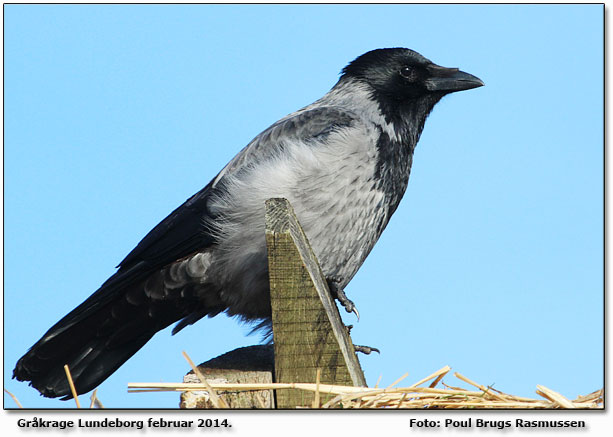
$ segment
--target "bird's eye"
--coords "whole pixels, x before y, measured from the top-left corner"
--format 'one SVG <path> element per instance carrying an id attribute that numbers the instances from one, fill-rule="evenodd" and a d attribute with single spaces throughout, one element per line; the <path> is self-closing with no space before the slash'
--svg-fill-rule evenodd
<path id="1" fill-rule="evenodd" d="M 415 79 L 416 73 L 414 68 L 407 66 L 405 66 L 400 69 L 400 75 L 407 79 Z"/>

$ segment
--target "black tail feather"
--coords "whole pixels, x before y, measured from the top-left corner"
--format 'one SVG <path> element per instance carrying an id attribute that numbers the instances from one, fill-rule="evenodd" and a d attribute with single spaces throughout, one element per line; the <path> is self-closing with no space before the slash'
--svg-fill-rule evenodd
<path id="1" fill-rule="evenodd" d="M 100 384 L 149 341 L 155 333 L 186 316 L 189 312 L 188 308 L 197 308 L 197 303 L 192 299 L 172 299 L 154 300 L 140 291 L 144 298 L 137 300 L 133 299 L 136 287 L 132 287 L 129 291 L 118 292 L 114 290 L 112 300 L 106 294 L 103 299 L 87 300 L 57 323 L 18 361 L 12 376 L 21 381 L 30 381 L 30 385 L 37 389 L 46 397 L 61 397 L 65 400 L 73 398 L 65 374 L 64 365 L 68 365 L 78 394 L 86 393 Z M 142 283 L 137 286 L 142 289 Z"/>
<path id="2" fill-rule="evenodd" d="M 53 398 L 63 396 L 63 401 L 72 397 L 63 365 L 68 365 L 78 394 L 86 393 L 100 384 L 149 341 L 158 330 L 157 326 L 150 324 L 130 324 L 133 328 L 128 338 L 123 338 L 121 342 L 112 343 L 113 334 L 100 335 L 96 321 L 103 319 L 108 311 L 100 310 L 91 318 L 87 318 L 56 335 L 53 334 L 54 327 L 19 360 L 14 370 L 13 376 L 20 381 L 30 381 L 30 385 L 40 391 L 42 395 Z"/>

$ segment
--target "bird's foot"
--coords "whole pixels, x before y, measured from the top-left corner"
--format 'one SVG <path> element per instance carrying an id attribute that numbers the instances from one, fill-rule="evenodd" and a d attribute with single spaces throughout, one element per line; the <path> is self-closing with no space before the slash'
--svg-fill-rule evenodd
<path id="1" fill-rule="evenodd" d="M 353 345 L 355 352 L 360 352 L 369 355 L 373 352 L 376 352 L 380 354 L 380 350 L 377 348 L 368 346 L 358 345 L 354 345 L 356 344 Z M 345 327 L 348 335 L 350 335 L 353 325 L 346 325 Z"/>
<path id="2" fill-rule="evenodd" d="M 372 352 L 376 352 L 380 354 L 380 353 L 379 349 L 373 347 L 367 346 L 357 345 L 353 345 L 356 352 L 360 352 L 365 354 L 368 355 L 372 353 Z"/>
<path id="3" fill-rule="evenodd" d="M 349 299 L 348 299 L 344 291 L 338 284 L 335 280 L 328 280 L 328 285 L 333 296 L 335 298 L 338 300 L 348 313 L 352 312 L 356 315 L 358 322 L 360 317 L 356 305 Z"/>

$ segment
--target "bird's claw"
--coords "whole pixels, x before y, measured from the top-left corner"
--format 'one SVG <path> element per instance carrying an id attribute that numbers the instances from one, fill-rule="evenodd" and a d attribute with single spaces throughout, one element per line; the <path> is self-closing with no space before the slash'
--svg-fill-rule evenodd
<path id="1" fill-rule="evenodd" d="M 337 298 L 339 301 L 343 306 L 348 313 L 349 313 L 353 312 L 356 316 L 357 317 L 357 321 L 359 322 L 360 316 L 356 306 L 355 305 L 351 300 L 347 298 L 343 290 L 339 290 L 338 296 Z"/>
<path id="2" fill-rule="evenodd" d="M 351 309 L 344 305 L 347 312 L 353 312 L 356 316 L 358 322 L 359 322 L 360 316 L 358 311 L 354 304 L 350 301 L 349 301 L 351 305 Z"/>
<path id="3" fill-rule="evenodd" d="M 329 286 L 335 297 L 342 305 L 348 313 L 352 312 L 356 315 L 358 322 L 360 317 L 358 310 L 354 303 L 349 299 L 347 297 L 343 289 L 339 287 L 333 282 L 329 281 Z"/>
<path id="4" fill-rule="evenodd" d="M 365 354 L 368 355 L 372 353 L 372 352 L 376 352 L 380 354 L 380 353 L 379 349 L 373 347 L 367 346 L 358 345 L 354 345 L 354 348 L 356 352 L 360 352 Z"/>

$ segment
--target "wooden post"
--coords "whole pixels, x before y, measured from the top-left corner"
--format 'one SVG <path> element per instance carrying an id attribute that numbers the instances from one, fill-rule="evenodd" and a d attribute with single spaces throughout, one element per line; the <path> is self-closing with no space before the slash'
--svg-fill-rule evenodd
<path id="1" fill-rule="evenodd" d="M 316 382 L 317 369 L 321 369 L 321 383 L 366 386 L 365 379 L 348 333 L 341 319 L 317 260 L 289 202 L 285 199 L 274 198 L 266 201 L 266 237 L 268 253 L 275 361 L 276 382 Z M 277 408 L 292 408 L 311 405 L 314 395 L 302 390 L 277 390 Z M 321 401 L 325 402 L 330 397 L 322 396 Z"/>
<path id="2" fill-rule="evenodd" d="M 198 369 L 209 383 L 273 383 L 274 354 L 272 345 L 255 345 L 236 349 L 199 365 Z M 251 409 L 268 409 L 275 408 L 273 390 L 254 390 L 252 391 L 218 391 L 217 395 L 224 400 L 230 408 Z M 180 409 L 213 409 L 214 405 L 207 391 L 184 391 L 180 398 Z M 198 376 L 191 371 L 184 377 L 183 383 L 200 383 Z"/>

